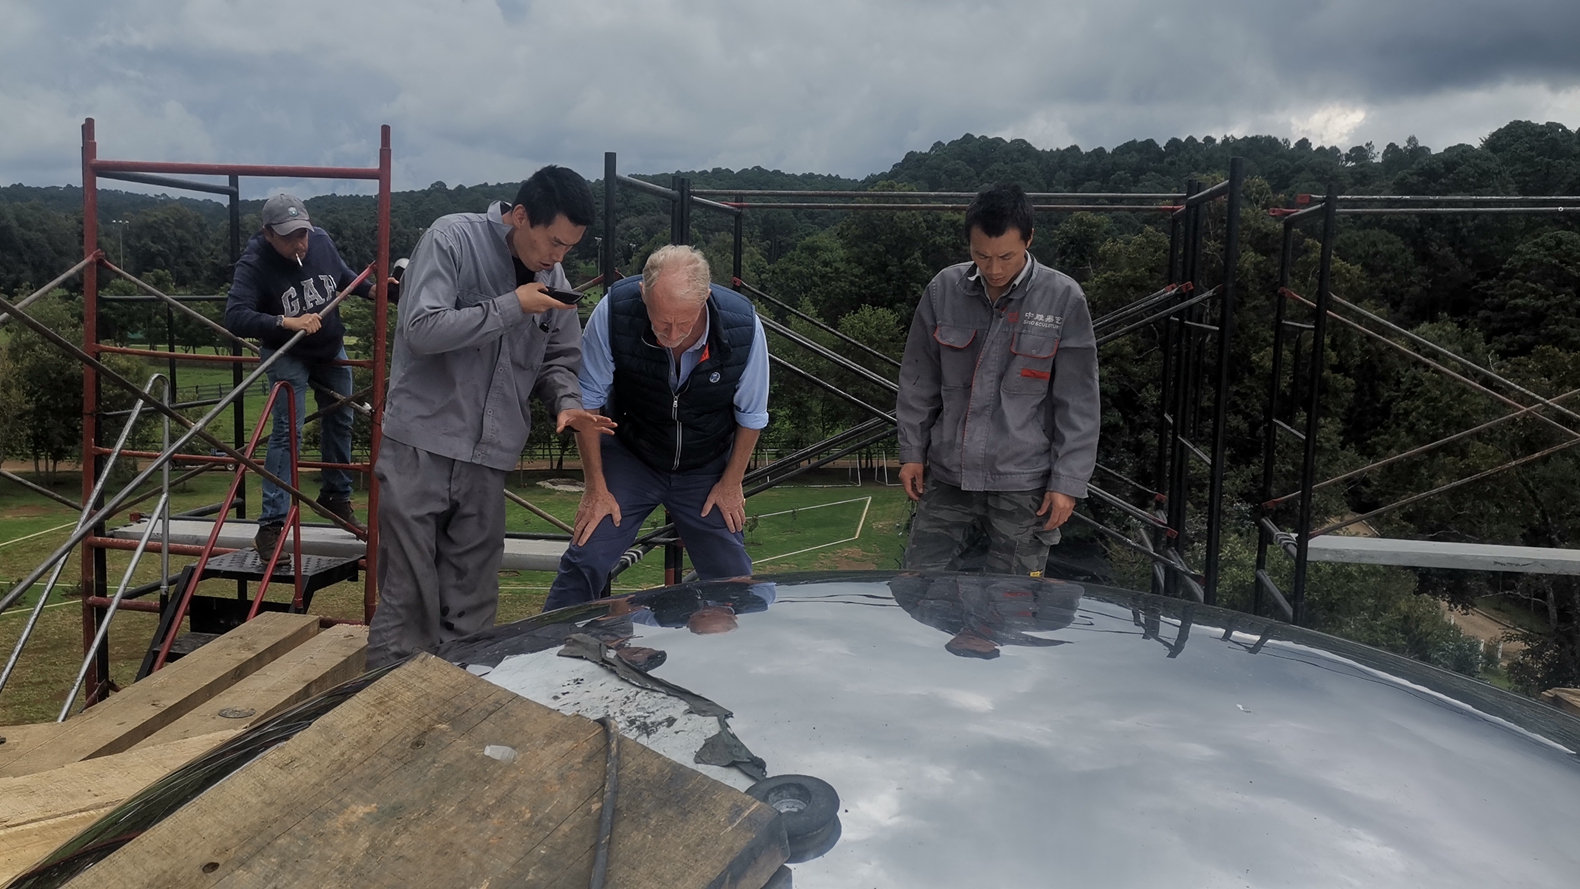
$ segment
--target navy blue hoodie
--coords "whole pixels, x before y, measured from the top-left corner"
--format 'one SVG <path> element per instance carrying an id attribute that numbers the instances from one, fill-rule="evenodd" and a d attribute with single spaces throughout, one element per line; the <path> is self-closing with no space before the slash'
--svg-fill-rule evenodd
<path id="1" fill-rule="evenodd" d="M 295 334 L 277 324 L 280 316 L 294 317 L 321 311 L 356 275 L 343 260 L 329 236 L 322 228 L 314 227 L 309 236 L 309 245 L 301 266 L 293 259 L 282 256 L 265 239 L 261 231 L 252 237 L 237 264 L 226 304 L 225 327 L 238 336 L 256 338 L 267 348 L 279 348 Z M 326 361 L 336 358 L 343 344 L 344 328 L 337 309 L 323 315 L 320 330 L 305 337 L 289 354 L 303 360 Z M 371 294 L 372 276 L 353 291 L 362 297 Z"/>

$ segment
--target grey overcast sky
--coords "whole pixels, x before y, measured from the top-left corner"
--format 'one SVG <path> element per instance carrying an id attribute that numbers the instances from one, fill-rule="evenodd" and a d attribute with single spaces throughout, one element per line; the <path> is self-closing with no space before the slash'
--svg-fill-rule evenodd
<path id="1" fill-rule="evenodd" d="M 1132 139 L 1267 134 L 1341 146 L 1417 138 L 1435 149 L 1479 139 L 1513 118 L 1580 126 L 1580 0 L 690 0 L 0 0 L 0 184 L 78 184 L 81 119 L 96 117 L 101 158 L 374 166 L 380 123 L 393 126 L 396 189 L 516 180 L 549 161 L 598 177 L 604 151 L 617 151 L 626 172 L 753 166 L 858 177 L 886 169 L 906 153 L 970 133 L 1025 139 L 1040 148 L 1113 146 Z M 367 184 L 249 181 L 251 197 L 288 185 L 304 193 L 367 191 Z"/>

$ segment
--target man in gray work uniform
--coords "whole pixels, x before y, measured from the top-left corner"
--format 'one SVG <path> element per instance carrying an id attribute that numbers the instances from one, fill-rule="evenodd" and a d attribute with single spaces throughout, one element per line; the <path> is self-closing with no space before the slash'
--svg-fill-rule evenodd
<path id="1" fill-rule="evenodd" d="M 990 544 L 985 569 L 989 573 L 1041 576 L 1049 553 L 1095 468 L 1100 412 L 1095 338 L 1084 293 L 1071 278 L 1037 262 L 1030 254 L 1034 210 L 1020 186 L 1000 185 L 979 193 L 964 216 L 972 261 L 945 268 L 929 284 L 916 309 L 902 363 L 896 411 L 902 483 L 910 499 L 919 501 L 903 563 L 908 570 L 957 570 L 960 545 L 974 525 L 986 532 Z"/>
<path id="2" fill-rule="evenodd" d="M 516 466 L 531 428 L 529 396 L 537 395 L 556 415 L 556 429 L 575 428 L 581 453 L 598 452 L 597 434 L 611 429 L 611 421 L 583 410 L 577 376 L 580 363 L 580 326 L 575 307 L 550 298 L 545 287 L 570 288 L 560 263 L 593 221 L 594 203 L 590 188 L 580 174 L 549 165 L 522 184 L 513 205 L 497 202 L 487 212 L 442 216 L 422 236 L 406 271 L 383 422 L 383 441 L 374 472 L 380 483 L 378 562 L 380 601 L 370 628 L 368 664 L 372 669 L 492 625 L 496 611 L 504 529 L 503 489 L 508 471 Z"/>

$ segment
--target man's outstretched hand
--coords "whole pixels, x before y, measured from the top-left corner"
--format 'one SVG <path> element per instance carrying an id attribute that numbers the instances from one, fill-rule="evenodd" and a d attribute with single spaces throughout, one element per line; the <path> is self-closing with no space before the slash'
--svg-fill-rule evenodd
<path id="1" fill-rule="evenodd" d="M 578 433 L 589 433 L 612 434 L 617 425 L 613 420 L 605 416 L 582 409 L 565 409 L 557 415 L 556 433 L 563 433 L 568 427 Z"/>

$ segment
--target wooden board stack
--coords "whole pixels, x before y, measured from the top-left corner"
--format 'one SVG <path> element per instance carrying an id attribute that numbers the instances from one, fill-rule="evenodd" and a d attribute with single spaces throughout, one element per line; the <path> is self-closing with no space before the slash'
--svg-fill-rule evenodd
<path id="1" fill-rule="evenodd" d="M 604 790 L 607 737 L 598 722 L 555 712 L 430 656 L 420 656 L 381 678 L 71 881 L 73 887 L 148 885 L 167 887 L 360 886 L 586 886 L 592 867 Z M 140 788 L 252 724 L 363 670 L 366 632 L 345 626 L 319 631 L 316 618 L 266 614 L 61 726 L 25 727 L 0 749 L 0 883 L 21 871 Z M 781 880 L 788 847 L 779 817 L 770 806 L 624 738 L 607 884 L 622 887 L 760 887 Z"/>

